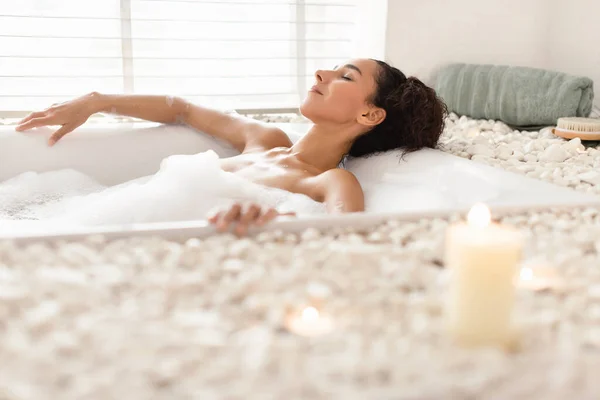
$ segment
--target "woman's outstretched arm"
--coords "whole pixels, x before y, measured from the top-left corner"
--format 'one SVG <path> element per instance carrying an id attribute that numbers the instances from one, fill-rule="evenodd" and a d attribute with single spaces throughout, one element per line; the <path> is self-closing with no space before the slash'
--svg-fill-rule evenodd
<path id="1" fill-rule="evenodd" d="M 85 123 L 90 116 L 99 112 L 112 113 L 162 123 L 184 123 L 196 129 L 228 142 L 241 152 L 251 147 L 272 147 L 289 145 L 289 138 L 279 129 L 239 115 L 226 113 L 222 111 L 203 106 L 195 105 L 181 98 L 161 95 L 125 95 L 103 94 L 94 92 L 63 103 L 54 105 L 40 112 L 33 112 L 19 122 L 16 131 L 23 131 L 37 127 L 51 125 L 62 125 L 52 136 L 49 141 L 52 146 L 65 135 Z"/>

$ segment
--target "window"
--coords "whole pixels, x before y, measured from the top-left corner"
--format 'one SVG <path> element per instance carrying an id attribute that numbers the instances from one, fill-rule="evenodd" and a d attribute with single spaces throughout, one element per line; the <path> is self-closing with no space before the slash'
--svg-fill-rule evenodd
<path id="1" fill-rule="evenodd" d="M 94 90 L 109 93 L 149 93 L 178 95 L 199 103 L 222 107 L 252 110 L 296 108 L 314 80 L 313 73 L 316 68 L 330 67 L 356 53 L 357 37 L 364 38 L 357 26 L 361 24 L 360 10 L 366 0 L 138 0 L 20 0 L 12 2 L 4 2 L 0 11 L 0 115 L 21 115 L 32 109 L 40 109 Z"/>

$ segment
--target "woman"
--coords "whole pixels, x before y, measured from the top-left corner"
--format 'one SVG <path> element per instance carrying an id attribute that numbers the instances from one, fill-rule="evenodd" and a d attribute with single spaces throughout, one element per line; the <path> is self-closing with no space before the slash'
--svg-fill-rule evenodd
<path id="1" fill-rule="evenodd" d="M 241 152 L 238 156 L 221 159 L 221 168 L 259 184 L 306 195 L 315 200 L 326 204 L 328 212 L 364 212 L 364 197 L 360 184 L 353 174 L 337 166 L 346 155 L 357 157 L 398 148 L 410 152 L 426 147 L 435 148 L 443 129 L 446 107 L 433 90 L 414 77 L 407 78 L 402 72 L 381 61 L 369 59 L 357 59 L 330 70 L 318 70 L 315 74 L 316 81 L 300 108 L 301 113 L 314 123 L 305 136 L 293 145 L 285 133 L 279 129 L 247 118 L 191 104 L 180 98 L 143 95 L 108 95 L 92 93 L 29 115 L 17 124 L 17 132 L 48 125 L 62 125 L 50 138 L 49 144 L 53 145 L 65 135 L 84 123 L 95 112 L 110 112 L 162 123 L 184 123 L 196 129 L 228 142 Z M 252 223 L 261 225 L 282 214 L 274 209 L 262 209 L 259 204 L 237 204 L 210 215 L 209 220 L 222 232 L 235 222 L 235 232 L 242 235 Z"/>

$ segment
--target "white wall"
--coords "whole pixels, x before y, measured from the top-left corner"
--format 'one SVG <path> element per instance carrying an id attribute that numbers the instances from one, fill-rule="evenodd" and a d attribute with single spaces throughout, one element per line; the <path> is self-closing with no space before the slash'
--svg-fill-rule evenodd
<path id="1" fill-rule="evenodd" d="M 354 46 L 353 53 L 356 58 L 372 58 L 381 59 L 385 58 L 386 46 L 386 35 L 387 11 L 388 0 L 361 0 L 357 2 L 357 23 L 355 26 L 353 42 Z"/>
<path id="2" fill-rule="evenodd" d="M 551 24 L 549 46 L 549 65 L 554 69 L 577 75 L 588 76 L 594 80 L 595 97 L 594 102 L 596 107 L 600 107 L 600 0 L 551 0 L 554 4 Z"/>
<path id="3" fill-rule="evenodd" d="M 588 76 L 596 81 L 595 88 L 598 93 L 595 100 L 596 105 L 600 105 L 600 26 L 596 21 L 600 13 L 600 2 L 595 0 L 389 0 L 386 39 L 386 58 L 409 75 L 415 75 L 430 83 L 434 79 L 436 69 L 447 63 L 454 62 L 481 63 L 516 65 L 550 69 Z"/>

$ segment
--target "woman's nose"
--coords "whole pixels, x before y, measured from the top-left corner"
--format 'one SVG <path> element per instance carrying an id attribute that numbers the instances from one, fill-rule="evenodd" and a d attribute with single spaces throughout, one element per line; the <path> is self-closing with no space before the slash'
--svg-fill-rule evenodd
<path id="1" fill-rule="evenodd" d="M 319 83 L 323 81 L 323 71 L 321 70 L 317 70 L 315 73 L 315 77 L 317 81 Z"/>
<path id="2" fill-rule="evenodd" d="M 330 74 L 329 72 L 331 71 L 321 70 L 317 70 L 315 73 L 315 77 L 318 83 L 326 82 L 329 78 Z"/>

